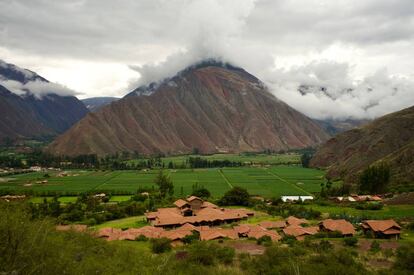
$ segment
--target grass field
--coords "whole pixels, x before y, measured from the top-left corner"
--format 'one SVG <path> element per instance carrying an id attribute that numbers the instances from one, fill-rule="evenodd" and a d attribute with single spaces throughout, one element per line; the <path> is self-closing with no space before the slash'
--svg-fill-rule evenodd
<path id="1" fill-rule="evenodd" d="M 245 188 L 253 195 L 259 195 L 267 197 L 286 195 L 307 195 L 320 190 L 320 185 L 323 180 L 324 172 L 319 170 L 304 168 L 297 166 L 273 166 L 271 167 L 251 167 L 196 169 L 165 170 L 174 182 L 176 195 L 188 195 L 192 190 L 192 185 L 197 184 L 206 187 L 214 197 L 222 196 L 225 192 L 234 186 L 240 186 Z M 158 172 L 157 170 L 141 171 L 76 171 L 68 171 L 68 177 L 58 177 L 56 172 L 49 172 L 50 178 L 44 178 L 44 173 L 39 172 L 17 175 L 5 178 L 0 183 L 0 189 L 17 190 L 31 190 L 40 192 L 45 191 L 67 192 L 104 191 L 112 191 L 135 192 L 139 187 L 155 188 L 154 180 Z M 113 201 L 125 200 L 128 198 L 123 196 L 118 198 L 114 197 Z M 46 179 L 48 183 L 35 183 Z"/>
<path id="2" fill-rule="evenodd" d="M 162 161 L 166 167 L 171 161 L 175 165 L 181 166 L 181 165 L 185 164 L 189 157 L 200 157 L 211 161 L 214 160 L 227 160 L 235 162 L 260 164 L 267 165 L 295 164 L 300 164 L 300 154 L 294 153 L 288 153 L 284 154 L 253 154 L 255 155 L 247 154 L 224 154 L 202 155 L 187 155 L 166 157 L 162 158 Z M 140 159 L 136 160 L 132 160 L 126 161 L 129 163 L 136 163 L 140 161 Z"/>

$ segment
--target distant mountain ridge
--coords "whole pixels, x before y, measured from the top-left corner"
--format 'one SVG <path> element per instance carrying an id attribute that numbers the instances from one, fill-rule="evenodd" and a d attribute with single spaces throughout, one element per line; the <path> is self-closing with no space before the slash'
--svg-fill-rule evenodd
<path id="1" fill-rule="evenodd" d="M 358 173 L 369 166 L 381 162 L 385 162 L 389 164 L 391 168 L 392 180 L 395 183 L 410 183 L 414 182 L 414 106 L 394 113 L 389 114 L 379 118 L 361 127 L 341 133 L 329 140 L 321 146 L 311 161 L 311 166 L 316 167 L 327 168 L 329 176 L 335 178 L 342 178 L 349 182 L 356 183 Z"/>
<path id="2" fill-rule="evenodd" d="M 50 88 L 54 87 L 51 83 L 44 78 L 31 71 L 0 61 L 0 117 L 2 118 L 0 124 L 0 142 L 6 138 L 14 139 L 29 138 L 37 138 L 49 136 L 54 136 L 63 132 L 84 116 L 88 111 L 84 105 L 75 96 L 61 96 L 51 92 L 47 92 L 40 96 L 31 92 L 29 84 L 34 84 L 33 87 L 37 88 L 43 84 Z M 4 85 L 11 83 L 15 86 L 23 87 L 17 95 Z"/>
<path id="3" fill-rule="evenodd" d="M 112 102 L 119 100 L 119 98 L 113 97 L 91 97 L 93 98 L 89 98 L 83 99 L 81 100 L 88 109 L 89 111 L 93 112 L 99 110 L 100 108 L 105 106 L 111 103 Z"/>
<path id="4" fill-rule="evenodd" d="M 142 154 L 155 154 L 161 152 L 167 154 L 180 154 L 189 153 L 196 147 L 201 153 L 259 151 L 267 149 L 279 150 L 312 146 L 327 140 L 329 136 L 313 121 L 274 97 L 258 79 L 242 69 L 223 63 L 209 61 L 186 69 L 174 76 L 163 81 L 138 88 L 123 98 L 88 115 L 50 145 L 48 151 L 57 154 L 73 155 L 94 153 L 100 155 L 112 154 L 124 151 L 136 151 Z"/>

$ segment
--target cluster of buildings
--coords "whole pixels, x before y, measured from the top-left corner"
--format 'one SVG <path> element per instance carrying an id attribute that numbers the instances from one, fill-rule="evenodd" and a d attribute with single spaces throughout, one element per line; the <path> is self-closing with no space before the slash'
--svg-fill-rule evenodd
<path id="1" fill-rule="evenodd" d="M 226 223 L 238 222 L 254 215 L 254 212 L 244 209 L 233 209 L 221 208 L 209 202 L 203 200 L 197 197 L 192 196 L 184 200 L 180 199 L 175 202 L 175 207 L 169 208 L 161 208 L 154 212 L 148 212 L 145 216 L 150 225 L 140 228 L 132 228 L 125 230 L 113 228 L 105 228 L 101 229 L 96 233 L 97 237 L 104 238 L 108 240 L 135 240 L 142 236 L 146 238 L 166 238 L 171 240 L 173 244 L 182 243 L 183 238 L 197 233 L 200 240 L 234 239 L 245 238 L 249 238 L 258 239 L 265 236 L 269 237 L 273 241 L 279 241 L 284 236 L 290 236 L 302 241 L 307 236 L 316 234 L 319 232 L 334 232 L 346 237 L 355 235 L 356 231 L 353 225 L 349 222 L 343 219 L 326 219 L 320 222 L 316 225 L 311 225 L 307 220 L 291 216 L 285 220 L 277 221 L 263 221 L 256 225 L 250 224 L 240 224 L 236 226 L 223 228 L 219 226 Z M 362 229 L 366 232 L 372 232 L 374 237 L 387 238 L 398 238 L 400 234 L 401 228 L 394 220 L 369 220 L 363 222 Z"/>
<path id="2" fill-rule="evenodd" d="M 382 200 L 382 198 L 378 195 L 352 195 L 348 196 L 341 196 L 333 197 L 330 199 L 336 202 L 367 202 L 365 201 L 381 202 Z"/>
<path id="3" fill-rule="evenodd" d="M 246 209 L 235 209 L 221 208 L 216 205 L 194 196 L 191 196 L 185 200 L 181 199 L 174 202 L 175 207 L 169 208 L 160 208 L 154 212 L 149 212 L 145 214 L 147 220 L 153 227 L 173 228 L 181 226 L 188 223 L 197 226 L 214 226 L 226 223 L 238 222 L 254 215 L 254 212 Z"/>

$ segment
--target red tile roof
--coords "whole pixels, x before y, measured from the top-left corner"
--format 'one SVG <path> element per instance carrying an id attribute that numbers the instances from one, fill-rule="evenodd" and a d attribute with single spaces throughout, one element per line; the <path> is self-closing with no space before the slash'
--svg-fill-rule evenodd
<path id="1" fill-rule="evenodd" d="M 321 222 L 320 221 L 320 226 L 324 229 L 330 231 L 338 231 L 342 233 L 344 235 L 353 235 L 355 234 L 355 230 L 353 225 L 349 222 L 343 219 L 334 220 L 332 219 L 327 219 Z"/>
<path id="2" fill-rule="evenodd" d="M 287 224 L 290 225 L 295 225 L 308 224 L 309 222 L 305 219 L 303 219 L 297 218 L 293 216 L 289 216 L 286 220 Z"/>
<path id="3" fill-rule="evenodd" d="M 191 197 L 187 198 L 187 201 L 190 202 L 194 200 L 201 200 L 202 202 L 202 199 L 198 197 L 194 196 L 189 196 Z"/>
<path id="4" fill-rule="evenodd" d="M 263 221 L 258 224 L 263 227 L 268 229 L 277 228 L 282 228 L 286 227 L 286 222 L 284 221 Z"/>
<path id="5" fill-rule="evenodd" d="M 400 231 L 401 227 L 393 220 L 391 219 L 389 220 L 368 220 L 364 221 L 362 225 L 363 225 L 364 228 L 368 228 L 374 231 L 375 232 L 380 232 L 385 233 L 385 231 L 392 229 L 399 231 Z M 391 234 L 399 234 L 397 233 L 388 233 Z M 390 232 L 397 232 L 395 231 L 387 231 Z"/>
<path id="6" fill-rule="evenodd" d="M 179 208 L 181 208 L 186 205 L 188 204 L 188 202 L 182 199 L 179 199 L 175 201 L 174 204 L 175 205 Z"/>
<path id="7" fill-rule="evenodd" d="M 312 235 L 316 234 L 319 230 L 319 228 L 317 227 L 304 227 L 297 225 L 291 225 L 283 229 L 284 234 L 287 235 L 296 237 L 298 239 L 302 239 L 307 235 Z"/>
<path id="8" fill-rule="evenodd" d="M 203 240 L 211 240 L 223 238 L 238 239 L 238 235 L 236 231 L 233 229 L 212 228 L 211 228 L 208 230 L 202 230 L 200 233 L 200 239 Z"/>

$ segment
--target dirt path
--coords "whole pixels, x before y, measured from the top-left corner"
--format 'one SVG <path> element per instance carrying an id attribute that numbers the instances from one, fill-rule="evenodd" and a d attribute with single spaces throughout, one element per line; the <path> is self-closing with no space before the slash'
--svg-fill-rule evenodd
<path id="1" fill-rule="evenodd" d="M 222 169 L 219 169 L 219 172 L 222 177 L 229 186 L 231 188 L 233 188 L 233 186 L 230 182 L 226 177 L 222 171 Z"/>

